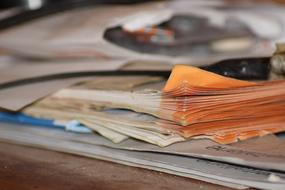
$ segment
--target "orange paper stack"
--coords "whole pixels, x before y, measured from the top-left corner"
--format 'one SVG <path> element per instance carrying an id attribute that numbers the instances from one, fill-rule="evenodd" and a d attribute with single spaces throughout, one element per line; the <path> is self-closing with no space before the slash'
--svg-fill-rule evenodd
<path id="1" fill-rule="evenodd" d="M 162 122 L 164 126 L 176 133 L 178 133 L 187 138 L 209 138 L 217 142 L 224 144 L 232 143 L 236 141 L 278 132 L 285 131 L 285 81 L 275 81 L 259 83 L 238 80 L 225 77 L 196 68 L 182 65 L 177 65 L 173 70 L 171 75 L 164 89 L 160 109 L 161 115 L 168 115 L 173 122 Z"/>

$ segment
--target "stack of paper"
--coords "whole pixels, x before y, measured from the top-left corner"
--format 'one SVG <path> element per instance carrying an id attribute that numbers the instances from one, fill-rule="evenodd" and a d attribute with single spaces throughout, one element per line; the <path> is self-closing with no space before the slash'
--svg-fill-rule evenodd
<path id="1" fill-rule="evenodd" d="M 176 65 L 173 71 L 163 90 L 155 90 L 162 89 L 163 83 L 154 83 L 148 86 L 153 89 L 138 89 L 133 91 L 111 90 L 105 90 L 96 88 L 74 87 L 61 90 L 50 96 L 23 110 L 24 113 L 41 118 L 63 120 L 77 120 L 83 124 L 97 131 L 98 126 L 102 127 L 122 135 L 138 139 L 161 146 L 166 146 L 176 142 L 183 141 L 189 138 L 208 138 L 223 144 L 227 144 L 251 138 L 284 131 L 284 127 L 285 118 L 283 114 L 285 110 L 284 101 L 285 96 L 284 81 L 277 81 L 258 83 L 243 81 L 224 77 L 195 68 L 181 65 Z M 102 135 L 112 139 L 109 135 L 102 133 Z M 150 78 L 145 81 L 154 81 L 154 78 Z M 120 108 L 116 110 L 113 108 Z"/>
<path id="2" fill-rule="evenodd" d="M 218 1 L 181 1 L 144 3 L 130 6 L 100 6 L 76 9 L 44 18 L 1 32 L 0 37 L 0 47 L 17 57 L 4 57 L 0 65 L 0 141 L 42 148 L 95 158 L 201 180 L 243 190 L 249 187 L 277 190 L 285 190 L 285 143 L 278 133 L 285 131 L 285 81 L 255 82 L 243 81 L 221 76 L 193 67 L 176 64 L 167 82 L 161 73 L 166 72 L 168 77 L 172 63 L 189 63 L 206 69 L 205 63 L 230 57 L 263 55 L 271 53 L 273 41 L 284 38 L 283 29 L 285 25 L 284 7 L 272 5 L 250 6 L 245 9 L 241 6 L 234 6 Z M 258 64 L 264 64 L 266 78 L 272 70 L 278 76 L 284 74 L 284 46 L 276 52 L 270 62 L 268 57 L 257 59 Z M 247 73 L 247 66 L 253 59 L 244 58 L 239 64 L 238 72 Z M 218 69 L 227 77 L 229 72 L 222 63 Z M 233 62 L 226 67 L 236 67 Z M 253 68 L 254 74 L 261 70 Z M 156 76 L 154 70 L 161 74 Z"/>
<path id="3" fill-rule="evenodd" d="M 250 137 L 263 135 L 283 130 L 281 110 L 284 110 L 282 102 L 284 98 L 283 81 L 260 83 L 242 81 L 226 78 L 194 68 L 177 65 L 167 83 L 162 77 L 144 76 L 130 76 L 94 77 L 58 91 L 28 106 L 17 113 L 4 113 L 0 115 L 2 121 L 10 121 L 22 123 L 21 125 L 1 123 L 0 128 L 0 141 L 16 143 L 69 153 L 107 160 L 127 165 L 145 168 L 193 178 L 240 189 L 251 187 L 271 189 L 285 189 L 285 179 L 284 174 L 285 168 L 283 148 L 284 142 L 277 137 L 268 135 L 264 137 L 244 141 L 230 145 L 222 145 L 225 141 L 215 138 L 223 130 L 231 130 L 235 132 L 239 130 L 257 129 L 258 134 Z M 234 128 L 230 125 L 231 117 L 240 116 L 240 121 L 233 124 L 243 124 L 243 117 L 250 118 L 248 114 L 243 112 L 233 113 L 234 108 L 240 108 L 245 109 L 248 104 L 252 119 L 256 116 L 261 118 L 264 123 L 263 127 L 256 125 Z M 218 109 L 225 109 L 228 108 L 229 112 L 223 112 L 222 120 L 216 120 Z M 195 122 L 199 119 L 209 119 L 196 124 L 201 127 L 194 128 L 194 124 L 189 124 L 190 119 Z M 188 117 L 179 117 L 181 113 L 191 111 L 196 108 Z M 267 123 L 262 119 L 272 112 L 274 114 Z M 227 108 L 218 104 L 220 95 Z M 223 126 L 214 124 L 223 120 L 227 123 Z M 203 106 L 214 106 L 214 109 L 204 109 Z M 246 98 L 246 104 L 241 104 L 241 98 Z M 197 137 L 209 138 L 218 142 L 205 139 L 196 139 Z M 35 127 L 24 125 L 24 123 L 38 125 Z M 255 112 L 251 109 L 253 103 L 255 110 L 263 110 Z M 250 122 L 260 124 L 258 119 Z M 210 117 L 201 117 L 207 113 Z M 49 128 L 38 127 L 40 124 Z M 224 96 L 236 97 L 227 99 Z M 271 126 L 279 126 L 277 130 Z M 71 132 L 59 130 L 63 128 Z M 227 105 L 228 100 L 233 106 Z M 196 111 L 203 113 L 195 115 Z M 214 131 L 210 133 L 205 129 Z M 211 87 L 214 83 L 216 88 Z M 94 133 L 86 129 L 91 129 Z"/>
<path id="4" fill-rule="evenodd" d="M 175 131 L 179 131 L 185 137 L 206 136 L 216 141 L 224 144 L 246 139 L 257 136 L 262 136 L 271 133 L 279 132 L 285 130 L 285 119 L 284 115 L 285 107 L 284 101 L 285 97 L 285 81 L 278 81 L 258 83 L 248 82 L 224 77 L 197 69 L 192 67 L 182 66 L 176 66 L 168 82 L 165 87 L 160 109 L 164 114 L 172 117 L 171 120 L 184 127 L 173 126 Z"/>
<path id="5" fill-rule="evenodd" d="M 98 104 L 96 100 L 100 101 L 100 96 L 109 100 L 114 99 L 113 100 L 117 99 L 116 103 L 120 103 L 118 98 L 113 99 L 114 92 L 117 92 L 123 100 L 129 100 L 125 94 L 131 94 L 130 89 L 143 85 L 145 87 L 150 85 L 154 88 L 155 85 L 160 86 L 163 79 L 158 77 L 142 77 L 135 76 L 131 77 L 106 77 L 100 78 L 81 84 L 76 85 L 69 89 L 64 89 L 24 109 L 23 112 L 34 117 L 57 120 L 75 120 L 85 125 L 111 140 L 118 143 L 124 140 L 128 137 L 132 137 L 138 139 L 161 146 L 166 146 L 176 142 L 184 141 L 185 139 L 179 135 L 172 133 L 164 128 L 159 126 L 158 119 L 150 114 L 145 114 L 128 110 L 116 109 L 107 109 L 110 105 L 106 102 L 101 103 Z M 78 91 L 83 93 L 87 91 L 86 96 L 91 99 L 82 99 L 77 93 L 73 93 L 74 97 L 67 97 L 61 98 L 56 96 L 65 90 Z M 111 90 L 102 90 L 102 88 L 109 89 L 115 84 L 117 91 Z M 104 94 L 99 95 L 97 99 L 97 95 L 94 96 L 93 92 L 100 92 Z M 93 96 L 95 99 L 92 100 Z"/>

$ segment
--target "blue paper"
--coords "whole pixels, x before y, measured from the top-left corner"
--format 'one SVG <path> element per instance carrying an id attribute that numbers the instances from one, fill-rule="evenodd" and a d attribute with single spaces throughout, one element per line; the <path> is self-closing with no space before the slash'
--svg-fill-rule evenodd
<path id="1" fill-rule="evenodd" d="M 38 126 L 50 127 L 55 128 L 60 128 L 70 131 L 81 133 L 92 133 L 92 130 L 80 124 L 78 121 L 74 120 L 70 121 L 63 125 L 58 123 L 63 123 L 55 120 L 45 119 L 41 119 L 26 115 L 27 114 L 19 113 L 14 113 L 4 112 L 0 112 L 0 121 L 5 122 L 11 122 L 15 123 L 28 124 Z"/>

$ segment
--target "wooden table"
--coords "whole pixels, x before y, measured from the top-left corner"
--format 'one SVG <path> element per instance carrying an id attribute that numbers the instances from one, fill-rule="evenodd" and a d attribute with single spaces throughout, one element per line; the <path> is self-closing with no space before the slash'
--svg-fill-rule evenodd
<path id="1" fill-rule="evenodd" d="M 131 167 L 104 161 L 77 156 L 51 151 L 28 147 L 4 143 L 0 143 L 0 190 L 90 190 L 117 190 L 121 189 L 126 190 L 140 190 L 144 189 L 161 190 L 183 189 L 192 190 L 230 190 L 230 188 L 223 187 L 216 185 L 200 181 L 148 170 Z"/>

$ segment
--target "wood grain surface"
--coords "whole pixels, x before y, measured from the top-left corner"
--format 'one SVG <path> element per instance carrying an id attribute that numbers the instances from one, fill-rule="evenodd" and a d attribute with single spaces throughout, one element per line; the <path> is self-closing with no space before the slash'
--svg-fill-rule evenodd
<path id="1" fill-rule="evenodd" d="M 0 190 L 90 190 L 117 190 L 121 189 L 126 190 L 140 190 L 144 189 L 161 190 L 183 189 L 187 190 L 231 190 L 228 188 L 200 181 L 148 170 L 131 167 L 98 160 L 51 151 L 22 146 L 4 143 L 0 143 Z"/>

